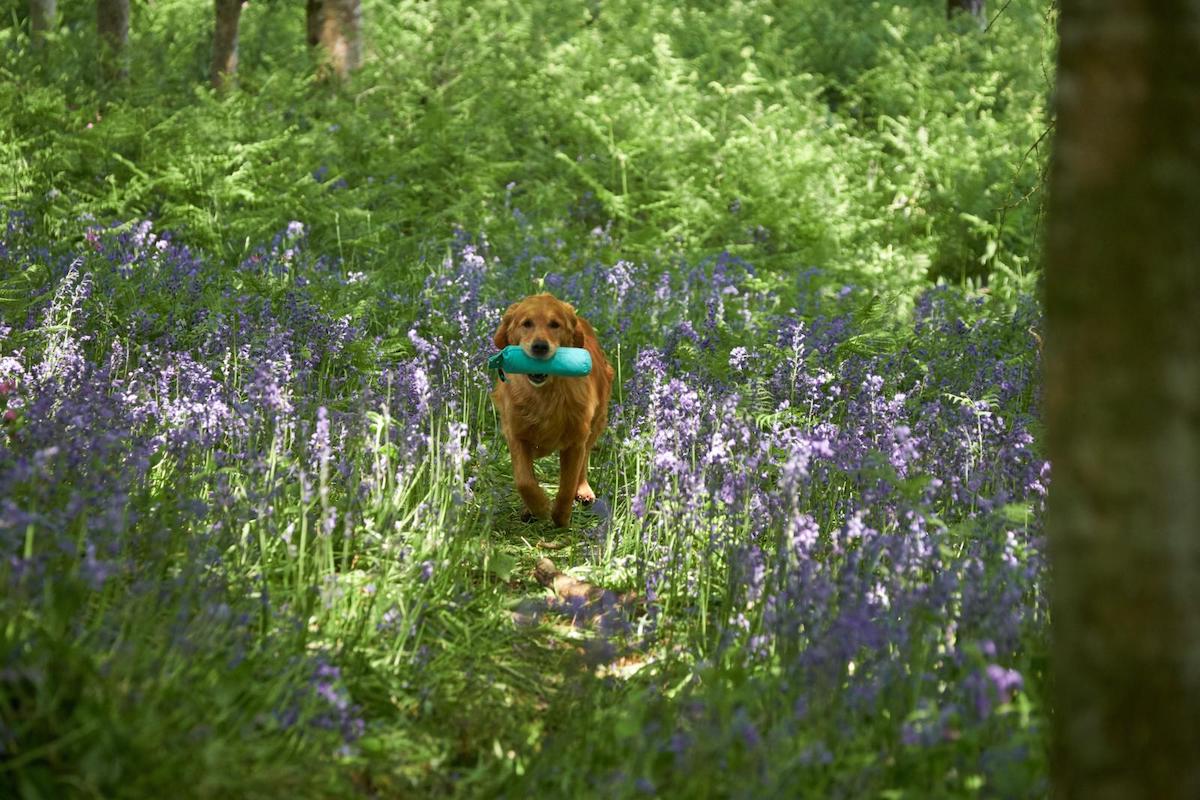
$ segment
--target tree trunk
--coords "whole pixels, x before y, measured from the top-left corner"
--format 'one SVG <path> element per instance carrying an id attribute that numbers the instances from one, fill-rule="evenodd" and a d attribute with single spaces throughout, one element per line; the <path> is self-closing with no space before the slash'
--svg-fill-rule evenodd
<path id="1" fill-rule="evenodd" d="M 329 70 L 340 79 L 344 78 L 361 65 L 362 58 L 361 23 L 362 18 L 360 0 L 306 0 L 307 21 L 307 41 L 312 46 L 322 47 L 324 63 L 323 70 Z"/>
<path id="2" fill-rule="evenodd" d="M 57 28 L 57 15 L 56 0 L 30 0 L 29 11 L 31 40 L 35 49 L 41 49 L 45 44 L 45 35 Z"/>
<path id="3" fill-rule="evenodd" d="M 102 71 L 107 79 L 124 79 L 128 76 L 127 49 L 129 34 L 130 9 L 129 0 L 97 0 L 97 27 L 100 38 Z"/>
<path id="4" fill-rule="evenodd" d="M 947 0 L 947 7 L 946 14 L 948 19 L 958 12 L 965 12 L 970 14 L 978 19 L 982 22 L 985 10 L 985 0 Z"/>
<path id="5" fill-rule="evenodd" d="M 1200 56 L 1200 0 L 1131 3 L 1123 0 L 1061 0 L 1056 139 L 1051 176 L 1046 271 L 1046 409 L 1052 476 L 1048 522 L 1052 571 L 1054 738 L 1052 756 L 1056 798 L 1200 798 L 1200 462 Z"/>
<path id="6" fill-rule="evenodd" d="M 221 89 L 236 76 L 238 60 L 238 36 L 240 15 L 242 8 L 242 0 L 215 0 L 215 18 L 211 73 L 211 82 L 214 88 Z"/>

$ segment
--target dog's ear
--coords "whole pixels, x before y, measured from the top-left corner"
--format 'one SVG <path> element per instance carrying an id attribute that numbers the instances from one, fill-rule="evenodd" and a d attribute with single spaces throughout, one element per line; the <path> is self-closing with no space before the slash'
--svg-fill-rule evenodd
<path id="1" fill-rule="evenodd" d="M 568 304 L 565 305 L 568 310 L 568 318 L 570 330 L 572 331 L 572 346 L 579 348 L 584 347 L 585 342 L 582 324 L 573 307 Z"/>
<path id="2" fill-rule="evenodd" d="M 494 335 L 493 340 L 494 344 L 497 349 L 502 349 L 508 345 L 508 329 L 519 303 L 514 303 L 504 312 L 502 319 Z"/>

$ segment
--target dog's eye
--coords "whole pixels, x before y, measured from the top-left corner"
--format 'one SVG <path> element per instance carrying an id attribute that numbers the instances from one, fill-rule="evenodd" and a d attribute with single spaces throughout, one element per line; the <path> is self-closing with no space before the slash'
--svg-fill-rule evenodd
<path id="1" fill-rule="evenodd" d="M 527 319 L 522 324 L 522 326 L 526 328 L 530 328 L 534 326 L 532 321 Z"/>
<path id="2" fill-rule="evenodd" d="M 553 329 L 556 329 L 560 327 L 560 323 L 557 321 L 552 321 L 549 323 L 549 327 Z"/>

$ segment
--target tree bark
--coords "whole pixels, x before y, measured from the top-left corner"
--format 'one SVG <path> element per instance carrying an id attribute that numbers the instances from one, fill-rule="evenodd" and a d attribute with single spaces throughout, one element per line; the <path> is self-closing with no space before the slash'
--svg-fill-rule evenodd
<path id="1" fill-rule="evenodd" d="M 212 61 L 210 75 L 212 86 L 218 90 L 224 88 L 227 83 L 235 78 L 238 61 L 238 38 L 240 14 L 242 9 L 242 0 L 215 0 L 215 16 Z"/>
<path id="2" fill-rule="evenodd" d="M 44 47 L 46 34 L 56 29 L 57 25 L 57 15 L 56 0 L 30 0 L 29 11 L 31 40 L 35 49 L 40 49 Z"/>
<path id="3" fill-rule="evenodd" d="M 97 0 L 97 28 L 100 38 L 102 71 L 107 79 L 123 79 L 128 76 L 127 51 L 129 32 L 130 9 L 129 0 Z"/>
<path id="4" fill-rule="evenodd" d="M 360 66 L 362 61 L 361 8 L 360 0 L 307 0 L 306 5 L 307 40 L 310 46 L 321 46 L 324 63 L 322 71 L 329 71 L 342 80 Z"/>
<path id="5" fill-rule="evenodd" d="M 1200 0 L 1163 0 L 1153 3 L 1118 0 L 1061 0 L 1056 136 L 1050 184 L 1046 273 L 1046 415 L 1052 475 L 1048 522 L 1052 571 L 1054 737 L 1052 759 L 1056 798 L 1200 798 L 1200 472 L 1200 56 Z"/>

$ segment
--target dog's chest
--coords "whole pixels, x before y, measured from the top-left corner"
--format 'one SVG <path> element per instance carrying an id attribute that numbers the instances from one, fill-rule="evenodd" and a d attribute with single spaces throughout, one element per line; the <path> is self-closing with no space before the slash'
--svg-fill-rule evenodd
<path id="1" fill-rule="evenodd" d="M 569 445 L 574 437 L 570 435 L 569 426 L 565 420 L 550 418 L 527 418 L 522 420 L 522 437 L 534 444 L 536 449 L 543 452 L 557 451 Z"/>
<path id="2" fill-rule="evenodd" d="M 517 432 L 518 437 L 532 443 L 539 456 L 566 448 L 586 440 L 590 417 L 582 404 L 571 402 L 571 398 L 554 398 L 555 402 L 531 404 L 518 409 Z"/>

